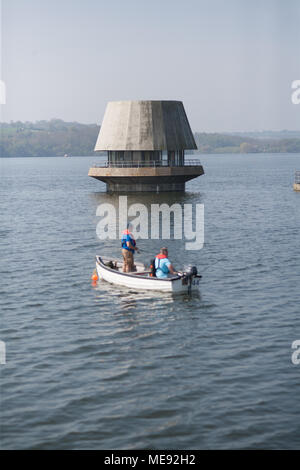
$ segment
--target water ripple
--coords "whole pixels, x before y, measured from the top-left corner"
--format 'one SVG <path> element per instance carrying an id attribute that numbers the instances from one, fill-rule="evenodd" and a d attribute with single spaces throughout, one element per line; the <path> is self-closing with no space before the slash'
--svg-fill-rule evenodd
<path id="1" fill-rule="evenodd" d="M 111 240 L 98 241 L 95 234 L 97 205 L 111 196 L 99 191 L 99 183 L 86 177 L 90 159 L 3 159 L 1 179 L 5 195 L 0 216 L 2 253 L 0 298 L 1 310 L 1 338 L 7 345 L 7 364 L 1 367 L 1 446 L 5 449 L 102 449 L 296 448 L 300 445 L 298 417 L 300 409 L 296 391 L 300 386 L 299 368 L 291 363 L 291 342 L 300 338 L 300 257 L 298 236 L 300 220 L 300 201 L 287 184 L 300 156 L 210 156 L 202 158 L 207 172 L 205 178 L 189 182 L 189 192 L 183 195 L 140 195 L 140 200 L 146 204 L 180 198 L 181 202 L 205 202 L 205 248 L 199 252 L 184 252 L 184 263 L 197 265 L 203 277 L 198 295 L 177 297 L 167 294 L 139 293 L 100 282 L 93 286 L 90 280 L 96 253 L 119 255 L 119 247 Z M 168 246 L 175 266 L 182 266 L 182 243 L 177 240 L 168 240 Z M 143 253 L 153 254 L 160 248 L 160 240 L 141 240 Z M 269 185 L 270 171 L 276 184 Z"/>

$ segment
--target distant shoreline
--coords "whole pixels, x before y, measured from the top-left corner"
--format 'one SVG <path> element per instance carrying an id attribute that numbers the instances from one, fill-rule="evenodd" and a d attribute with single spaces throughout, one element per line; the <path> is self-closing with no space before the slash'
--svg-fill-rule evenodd
<path id="1" fill-rule="evenodd" d="M 210 157 L 218 156 L 220 157 L 229 155 L 234 156 L 239 156 L 243 157 L 248 156 L 252 156 L 254 155 L 263 157 L 264 156 L 269 156 L 271 155 L 275 157 L 278 156 L 291 155 L 300 156 L 300 151 L 298 152 L 265 152 L 259 153 L 255 152 L 249 153 L 232 153 L 228 152 L 222 153 L 200 153 L 196 152 L 192 154 L 195 156 L 204 157 Z M 0 156 L 0 159 L 15 159 L 17 158 L 22 159 L 35 158 L 39 159 L 50 158 L 66 158 L 61 155 L 43 156 L 39 156 Z M 94 155 L 71 155 L 67 158 L 93 158 L 97 159 L 101 158 L 106 159 L 106 155 L 100 155 L 96 154 Z"/>
<path id="2" fill-rule="evenodd" d="M 70 156 L 102 156 L 94 153 L 94 147 L 101 126 L 94 124 L 82 124 L 75 122 L 66 122 L 58 119 L 54 119 L 50 121 L 22 122 L 0 123 L 0 157 L 4 158 L 51 157 L 62 157 L 66 154 Z M 233 154 L 300 154 L 300 131 L 292 131 L 284 130 L 278 131 L 219 133 L 194 132 L 194 135 L 198 150 L 194 151 L 185 151 L 186 155 L 196 154 L 200 155 Z"/>

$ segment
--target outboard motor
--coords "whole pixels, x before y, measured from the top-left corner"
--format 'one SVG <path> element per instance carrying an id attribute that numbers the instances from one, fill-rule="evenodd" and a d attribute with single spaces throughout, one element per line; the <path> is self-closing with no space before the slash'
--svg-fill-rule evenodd
<path id="1" fill-rule="evenodd" d="M 188 284 L 188 292 L 190 295 L 191 291 L 192 281 L 193 277 L 197 276 L 197 268 L 194 266 L 189 266 L 185 271 L 184 273 L 184 277 L 186 281 Z"/>
<path id="2" fill-rule="evenodd" d="M 186 269 L 185 273 L 187 277 L 191 277 L 196 276 L 198 272 L 196 267 L 194 266 L 190 266 Z"/>

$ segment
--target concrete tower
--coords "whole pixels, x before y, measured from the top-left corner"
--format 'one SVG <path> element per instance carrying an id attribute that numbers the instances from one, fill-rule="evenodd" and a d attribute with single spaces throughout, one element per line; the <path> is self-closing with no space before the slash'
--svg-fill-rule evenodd
<path id="1" fill-rule="evenodd" d="M 95 148 L 95 151 L 107 151 L 108 157 L 106 164 L 93 166 L 89 171 L 89 176 L 107 183 L 107 191 L 122 191 L 126 192 L 139 191 L 185 191 L 185 182 L 204 173 L 203 168 L 198 160 L 185 160 L 184 153 L 185 149 L 197 149 L 195 141 L 182 102 L 178 101 L 122 101 L 108 103 Z"/>

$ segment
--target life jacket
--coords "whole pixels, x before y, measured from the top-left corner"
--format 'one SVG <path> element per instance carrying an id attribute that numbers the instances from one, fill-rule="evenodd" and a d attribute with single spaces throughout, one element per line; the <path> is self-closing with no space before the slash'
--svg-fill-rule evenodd
<path id="1" fill-rule="evenodd" d="M 150 276 L 152 277 L 156 277 L 156 270 L 161 267 L 160 266 L 159 260 L 158 262 L 158 266 L 156 269 L 155 263 L 156 259 L 161 260 L 159 259 L 163 259 L 167 258 L 167 256 L 162 254 L 157 254 L 155 258 L 151 260 L 150 265 Z"/>
<path id="2" fill-rule="evenodd" d="M 155 259 L 155 258 L 151 260 L 150 263 L 150 277 L 156 277 Z"/>
<path id="3" fill-rule="evenodd" d="M 160 259 L 164 259 L 168 257 L 167 256 L 163 254 L 160 254 L 156 255 L 156 258 Z"/>
<path id="4" fill-rule="evenodd" d="M 131 239 L 131 243 L 134 247 L 136 244 L 135 240 L 134 238 L 130 231 L 127 229 L 122 232 L 122 234 L 121 245 L 123 249 L 126 249 L 133 252 L 135 250 L 128 248 L 127 243 L 127 235 L 129 235 Z"/>

